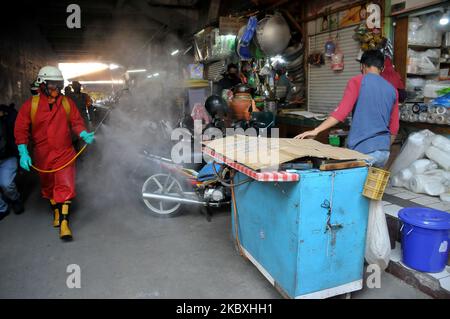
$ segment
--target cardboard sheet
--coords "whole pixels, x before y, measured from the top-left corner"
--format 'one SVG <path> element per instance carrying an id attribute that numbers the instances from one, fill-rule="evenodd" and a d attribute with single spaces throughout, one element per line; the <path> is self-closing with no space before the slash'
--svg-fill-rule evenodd
<path id="1" fill-rule="evenodd" d="M 259 170 L 273 167 L 280 164 L 304 157 L 313 157 L 338 160 L 363 160 L 368 159 L 368 156 L 359 152 L 347 149 L 324 144 L 314 140 L 308 139 L 271 138 L 237 135 L 233 135 L 225 138 L 204 142 L 205 146 L 233 161 L 244 165 L 254 170 Z"/>

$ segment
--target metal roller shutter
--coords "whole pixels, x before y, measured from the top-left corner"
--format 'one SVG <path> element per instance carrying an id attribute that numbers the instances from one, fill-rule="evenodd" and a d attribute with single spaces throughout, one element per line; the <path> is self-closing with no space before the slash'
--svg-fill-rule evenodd
<path id="1" fill-rule="evenodd" d="M 326 64 L 319 67 L 308 64 L 308 110 L 315 113 L 329 113 L 334 110 L 341 99 L 348 80 L 354 76 L 360 74 L 360 66 L 356 59 L 359 52 L 359 43 L 353 39 L 355 25 L 341 30 L 319 34 L 315 36 L 309 36 L 309 53 L 313 53 L 316 48 L 323 52 L 325 43 L 329 38 L 331 33 L 331 38 L 335 39 L 337 31 L 339 34 L 339 47 L 344 55 L 344 70 L 339 72 L 332 71 L 330 67 L 330 59 L 325 57 Z"/>

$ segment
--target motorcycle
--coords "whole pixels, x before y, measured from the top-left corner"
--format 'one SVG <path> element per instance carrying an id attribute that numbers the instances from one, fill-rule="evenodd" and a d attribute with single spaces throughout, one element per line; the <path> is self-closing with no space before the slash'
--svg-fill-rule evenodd
<path id="1" fill-rule="evenodd" d="M 196 165 L 194 161 L 181 165 L 176 163 L 171 159 L 144 151 L 144 157 L 149 161 L 153 162 L 153 166 L 159 167 L 159 171 L 146 179 L 142 187 L 142 199 L 151 214 L 158 217 L 176 217 L 182 212 L 182 207 L 188 205 L 196 205 L 201 207 L 201 212 L 206 215 L 206 219 L 210 222 L 212 214 L 210 208 L 223 206 L 231 204 L 231 172 L 227 165 L 216 163 L 212 158 L 205 161 L 204 154 L 192 154 L 192 159 L 200 157 L 204 160 Z M 232 124 L 234 129 L 241 128 L 246 129 L 250 127 L 255 128 L 259 134 L 266 132 L 274 125 L 274 117 L 265 115 L 261 112 L 254 112 L 260 114 L 251 117 L 249 121 L 237 121 Z M 183 142 L 193 144 L 193 126 L 190 116 L 186 116 L 179 122 L 178 127 L 187 129 L 190 133 L 190 137 Z M 205 129 L 213 127 L 218 129 L 225 133 L 225 126 L 223 117 L 213 117 L 212 121 Z"/>
<path id="2" fill-rule="evenodd" d="M 147 159 L 160 166 L 160 172 L 152 175 L 145 181 L 142 187 L 142 198 L 146 206 L 153 215 L 159 217 L 173 217 L 179 215 L 183 205 L 195 205 L 203 207 L 201 211 L 210 221 L 212 214 L 208 208 L 213 207 L 219 207 L 230 204 L 230 191 L 221 184 L 221 180 L 227 180 L 229 175 L 229 169 L 224 165 L 213 163 L 207 163 L 198 171 L 184 167 L 175 163 L 170 159 L 150 154 L 147 154 Z"/>

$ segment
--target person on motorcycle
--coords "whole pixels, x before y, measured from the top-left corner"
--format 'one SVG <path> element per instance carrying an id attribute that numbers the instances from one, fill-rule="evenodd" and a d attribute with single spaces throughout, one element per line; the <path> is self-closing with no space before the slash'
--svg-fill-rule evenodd
<path id="1" fill-rule="evenodd" d="M 40 94 L 29 98 L 21 107 L 17 117 L 14 133 L 20 156 L 20 166 L 28 172 L 33 163 L 42 170 L 57 170 L 49 173 L 39 172 L 42 196 L 50 201 L 54 214 L 53 227 L 60 227 L 60 238 L 64 240 L 72 239 L 72 233 L 68 225 L 69 208 L 72 200 L 75 196 L 75 166 L 73 162 L 67 166 L 76 154 L 72 144 L 71 130 L 88 144 L 92 143 L 94 139 L 94 133 L 87 133 L 83 120 L 74 102 L 69 98 L 60 94 L 65 82 L 61 72 L 58 68 L 51 66 L 41 68 L 37 77 Z M 33 162 L 28 152 L 27 146 L 30 140 L 30 134 L 33 147 Z"/>

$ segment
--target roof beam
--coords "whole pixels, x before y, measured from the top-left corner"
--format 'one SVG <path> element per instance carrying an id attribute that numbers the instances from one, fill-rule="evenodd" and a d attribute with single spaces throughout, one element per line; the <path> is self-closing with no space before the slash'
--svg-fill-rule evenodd
<path id="1" fill-rule="evenodd" d="M 199 15 L 197 9 L 180 9 L 168 10 L 164 8 L 153 6 L 148 5 L 145 1 L 136 0 L 132 0 L 132 4 L 153 20 L 167 26 L 171 29 L 175 29 L 177 30 L 184 29 L 190 32 L 194 24 L 194 29 Z"/>

